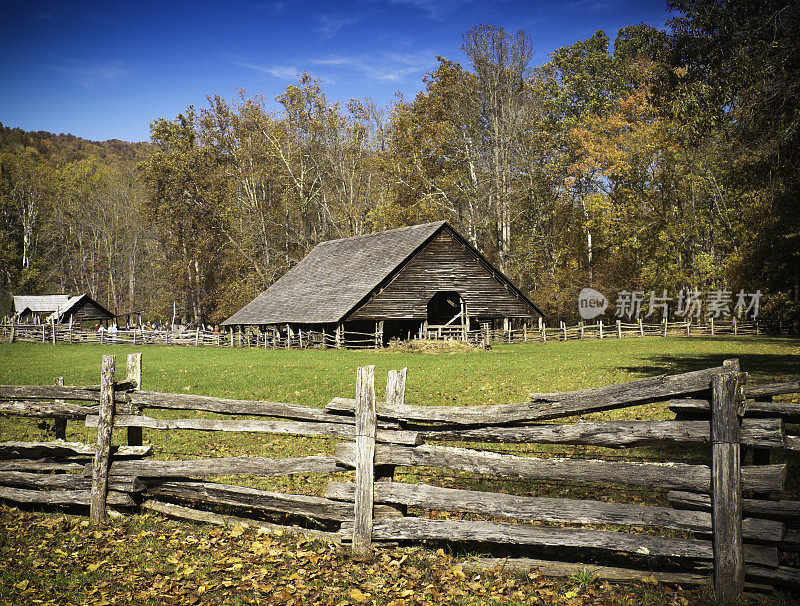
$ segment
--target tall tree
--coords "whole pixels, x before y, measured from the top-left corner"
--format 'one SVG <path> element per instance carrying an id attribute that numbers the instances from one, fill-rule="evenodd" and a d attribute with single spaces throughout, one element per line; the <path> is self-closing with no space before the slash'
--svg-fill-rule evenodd
<path id="1" fill-rule="evenodd" d="M 197 131 L 197 115 L 193 107 L 189 107 L 185 114 L 179 114 L 174 121 L 158 119 L 151 126 L 151 138 L 156 150 L 140 165 L 149 196 L 144 208 L 149 222 L 158 229 L 168 253 L 169 271 L 174 285 L 183 291 L 185 320 L 197 323 L 204 322 L 217 299 L 215 287 L 219 279 L 215 266 L 218 258 L 224 251 L 224 243 L 212 220 L 219 205 L 225 200 L 224 183 L 219 177 L 214 153 L 199 141 Z"/>
<path id="2" fill-rule="evenodd" d="M 744 203 L 737 233 L 741 234 L 739 252 L 730 260 L 731 279 L 743 286 L 763 287 L 775 293 L 776 299 L 786 301 L 785 311 L 800 318 L 800 49 L 797 44 L 800 33 L 800 4 L 794 0 L 764 0 L 760 2 L 739 2 L 731 0 L 671 0 L 667 7 L 679 15 L 671 22 L 675 44 L 675 64 L 687 70 L 678 73 L 687 81 L 704 83 L 712 93 L 708 104 L 716 118 L 738 145 L 732 160 L 733 173 L 739 185 Z"/>
<path id="3" fill-rule="evenodd" d="M 479 115 L 482 123 L 481 142 L 492 180 L 490 199 L 495 214 L 497 235 L 497 252 L 500 269 L 506 270 L 511 254 L 512 232 L 512 209 L 515 179 L 519 165 L 515 158 L 527 128 L 525 117 L 527 102 L 527 80 L 530 74 L 529 64 L 533 54 L 532 38 L 521 29 L 513 35 L 496 26 L 480 25 L 464 34 L 461 49 L 470 60 L 475 75 Z"/>

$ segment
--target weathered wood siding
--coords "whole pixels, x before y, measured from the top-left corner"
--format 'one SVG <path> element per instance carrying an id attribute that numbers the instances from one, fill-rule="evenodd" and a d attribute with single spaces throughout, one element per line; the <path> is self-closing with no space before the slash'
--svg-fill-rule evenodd
<path id="1" fill-rule="evenodd" d="M 378 294 L 352 313 L 347 319 L 427 319 L 427 302 L 439 291 L 457 291 L 467 304 L 470 317 L 489 318 L 512 317 L 537 317 L 539 313 L 522 299 L 518 297 L 509 289 L 446 229 L 445 229 L 413 257 Z"/>
<path id="2" fill-rule="evenodd" d="M 93 301 L 89 300 L 82 301 L 62 317 L 62 322 L 69 322 L 69 316 L 73 317 L 75 322 L 78 322 L 94 320 L 113 319 L 113 315 L 107 313 L 96 305 Z"/>

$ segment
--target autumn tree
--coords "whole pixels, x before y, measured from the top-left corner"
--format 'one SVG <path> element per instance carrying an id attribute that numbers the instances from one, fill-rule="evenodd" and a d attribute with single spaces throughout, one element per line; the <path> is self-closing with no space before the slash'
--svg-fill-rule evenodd
<path id="1" fill-rule="evenodd" d="M 155 149 L 149 158 L 141 164 L 141 170 L 148 192 L 148 197 L 144 207 L 147 220 L 159 232 L 166 250 L 168 265 L 165 269 L 184 300 L 185 320 L 200 323 L 206 320 L 217 299 L 214 286 L 218 283 L 217 264 L 225 248 L 218 229 L 214 225 L 213 219 L 219 206 L 225 202 L 224 181 L 219 178 L 215 156 L 210 149 L 200 143 L 197 132 L 197 112 L 190 106 L 184 114 L 179 114 L 174 121 L 159 119 L 151 124 L 151 136 Z"/>
<path id="2" fill-rule="evenodd" d="M 461 49 L 468 57 L 475 75 L 481 131 L 479 132 L 482 157 L 486 159 L 492 184 L 489 196 L 490 204 L 495 213 L 497 236 L 497 253 L 500 269 L 505 271 L 511 255 L 512 227 L 512 209 L 515 179 L 518 167 L 515 157 L 527 128 L 525 116 L 527 107 L 527 80 L 530 74 L 529 64 L 533 54 L 533 45 L 530 36 L 521 30 L 512 35 L 499 27 L 483 25 L 475 27 L 464 35 Z"/>

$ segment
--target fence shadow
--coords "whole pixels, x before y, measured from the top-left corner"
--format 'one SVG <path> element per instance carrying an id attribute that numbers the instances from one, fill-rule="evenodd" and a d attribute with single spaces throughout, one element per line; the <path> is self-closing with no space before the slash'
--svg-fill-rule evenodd
<path id="1" fill-rule="evenodd" d="M 663 374 L 678 374 L 721 365 L 724 360 L 733 357 L 732 354 L 719 353 L 721 354 L 681 355 L 659 354 L 647 357 L 640 365 L 622 367 L 622 370 L 644 376 L 653 376 Z M 800 375 L 800 355 L 764 353 L 755 353 L 741 354 L 737 353 L 735 357 L 739 359 L 741 367 L 751 373 L 767 377 L 767 381 L 782 381 L 792 379 Z M 730 343 L 730 338 L 725 338 L 726 342 Z"/>

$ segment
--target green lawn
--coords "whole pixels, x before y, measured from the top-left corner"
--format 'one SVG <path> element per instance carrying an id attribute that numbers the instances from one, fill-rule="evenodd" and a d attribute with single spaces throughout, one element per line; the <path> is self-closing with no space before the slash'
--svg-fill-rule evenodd
<path id="1" fill-rule="evenodd" d="M 241 349 L 24 344 L 0 344 L 0 384 L 20 384 L 51 383 L 55 376 L 63 375 L 67 384 L 98 384 L 102 354 L 117 354 L 118 378 L 123 378 L 126 353 L 143 351 L 143 388 L 156 391 L 179 392 L 248 399 L 256 399 L 322 406 L 333 397 L 354 395 L 356 367 L 367 364 L 376 365 L 376 390 L 380 395 L 388 369 L 408 367 L 406 403 L 436 405 L 506 403 L 525 400 L 529 392 L 564 391 L 621 382 L 656 374 L 683 372 L 720 364 L 725 358 L 738 357 L 752 384 L 800 376 L 800 339 L 780 338 L 683 338 L 675 337 L 536 344 L 497 345 L 492 350 L 458 354 L 392 353 L 386 351 L 292 350 Z"/>
<path id="2" fill-rule="evenodd" d="M 479 350 L 456 354 L 398 353 L 389 351 L 283 350 L 23 344 L 0 344 L 0 384 L 50 384 L 55 376 L 63 375 L 67 384 L 98 384 L 101 355 L 116 353 L 119 379 L 124 378 L 126 353 L 143 351 L 143 387 L 150 390 L 295 403 L 322 407 L 334 396 L 354 396 L 357 366 L 376 364 L 376 390 L 380 398 L 388 369 L 408 367 L 406 402 L 413 404 L 436 405 L 472 405 L 522 402 L 533 392 L 561 391 L 618 383 L 660 373 L 676 373 L 718 365 L 726 358 L 737 357 L 754 384 L 800 377 L 800 339 L 719 337 L 715 338 L 655 338 L 536 344 L 500 345 L 489 351 Z M 233 455 L 294 456 L 331 452 L 336 440 L 323 438 L 188 431 L 144 431 L 144 440 L 154 445 L 156 458 L 168 459 Z M 560 447 L 556 445 L 493 445 L 486 446 L 519 454 L 620 456 L 621 452 L 594 447 Z M 1 419 L 0 428 L 3 439 L 46 440 L 50 434 L 50 427 L 29 419 Z M 308 479 L 291 477 L 247 479 L 249 485 L 316 494 L 324 492 L 324 478 Z M 608 418 L 667 418 L 671 415 L 662 403 L 585 416 L 589 419 Z M 70 421 L 66 438 L 93 444 L 96 438 L 95 430 Z M 679 461 L 706 456 L 702 449 L 673 449 L 669 456 Z M 625 450 L 621 455 L 635 459 L 664 454 L 644 448 Z M 185 411 L 147 411 L 149 415 L 178 417 L 215 415 Z M 118 442 L 124 439 L 124 431 L 116 430 L 113 438 Z"/>

